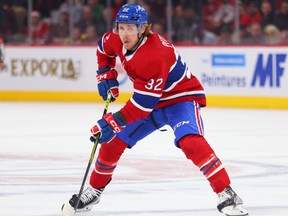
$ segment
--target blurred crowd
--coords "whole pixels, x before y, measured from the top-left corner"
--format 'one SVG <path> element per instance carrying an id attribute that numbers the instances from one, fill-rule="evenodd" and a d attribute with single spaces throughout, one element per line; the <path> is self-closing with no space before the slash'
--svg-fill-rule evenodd
<path id="1" fill-rule="evenodd" d="M 152 30 L 170 39 L 176 44 L 275 44 L 288 44 L 288 0 L 133 0 L 55 0 L 51 1 L 43 0 L 32 0 L 32 11 L 29 11 L 27 0 L 0 0 L 1 5 L 0 12 L 0 34 L 6 43 L 15 44 L 29 43 L 32 44 L 52 44 L 59 45 L 96 44 L 99 37 L 104 33 L 112 29 L 116 14 L 119 8 L 126 3 L 139 3 L 143 5 L 148 13 L 149 21 L 152 25 Z"/>

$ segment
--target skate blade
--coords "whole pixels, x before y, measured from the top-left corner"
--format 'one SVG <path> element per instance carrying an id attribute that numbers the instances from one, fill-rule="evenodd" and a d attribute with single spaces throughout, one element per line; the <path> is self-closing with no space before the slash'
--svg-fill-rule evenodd
<path id="1" fill-rule="evenodd" d="M 222 213 L 223 213 L 227 216 L 247 216 L 249 215 L 247 211 L 241 206 L 243 205 L 238 205 L 236 206 L 228 206 L 222 209 Z"/>
<path id="2" fill-rule="evenodd" d="M 70 204 L 66 203 L 62 205 L 61 209 L 63 216 L 74 216 L 75 214 L 75 210 Z"/>

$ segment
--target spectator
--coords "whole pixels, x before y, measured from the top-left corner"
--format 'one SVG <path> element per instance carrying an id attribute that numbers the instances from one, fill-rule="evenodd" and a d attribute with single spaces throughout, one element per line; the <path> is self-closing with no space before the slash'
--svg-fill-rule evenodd
<path id="1" fill-rule="evenodd" d="M 198 16 L 196 15 L 194 10 L 192 9 L 194 8 L 186 8 L 182 11 L 182 6 L 180 6 L 180 15 L 179 13 L 180 16 L 178 20 L 179 22 L 178 24 L 174 23 L 175 31 L 175 35 L 177 39 L 177 41 L 186 42 L 190 43 L 193 42 L 193 39 L 197 29 L 200 23 L 200 20 Z M 181 12 L 182 13 L 184 14 L 182 16 Z"/>
<path id="2" fill-rule="evenodd" d="M 116 16 L 116 15 L 121 7 L 128 2 L 124 0 L 113 0 L 112 9 L 112 20 L 115 20 Z"/>
<path id="3" fill-rule="evenodd" d="M 46 18 L 50 18 L 51 16 L 51 11 L 57 9 L 58 9 L 60 3 L 59 1 L 61 0 L 58 0 L 58 4 L 56 6 L 55 1 L 57 4 L 57 0 L 49 1 L 37 0 L 35 1 L 36 0 L 32 1 L 34 10 L 37 10 L 40 14 L 42 19 Z M 23 6 L 27 8 L 28 2 L 27 0 L 23 0 L 25 1 L 25 4 Z M 64 0 L 60 1 L 62 2 Z"/>
<path id="4" fill-rule="evenodd" d="M 4 43 L 2 38 L 0 36 L 0 73 L 3 69 L 4 71 L 6 67 L 6 64 L 4 62 L 5 58 L 4 47 Z"/>
<path id="5" fill-rule="evenodd" d="M 90 27 L 89 25 L 86 29 L 86 31 L 84 37 L 83 43 L 86 44 L 94 44 L 96 45 L 99 39 L 99 38 L 96 31 L 95 27 L 92 24 Z"/>
<path id="6" fill-rule="evenodd" d="M 272 24 L 274 24 L 275 18 L 274 11 L 272 9 L 271 3 L 268 1 L 263 1 L 261 5 L 261 23 L 260 21 L 262 29 L 264 29 L 267 25 Z"/>
<path id="7" fill-rule="evenodd" d="M 151 4 L 149 0 L 140 0 L 140 1 L 142 5 L 145 9 L 149 18 L 149 23 L 155 24 L 154 23 L 158 22 L 155 18 L 156 15 L 152 13 L 152 11 Z M 127 2 L 130 3 L 131 3 L 131 1 L 131 0 Z M 173 9 L 173 6 L 172 7 Z"/>
<path id="8" fill-rule="evenodd" d="M 251 34 L 248 30 L 246 26 L 246 25 L 241 24 L 243 25 L 240 25 L 239 29 L 239 33 L 238 34 L 240 35 L 235 35 L 238 33 L 236 32 L 234 33 L 233 38 L 233 43 L 238 44 L 238 43 L 243 44 L 249 44 L 251 38 Z M 236 40 L 239 39 L 239 41 Z"/>
<path id="9" fill-rule="evenodd" d="M 278 6 L 279 5 L 279 1 L 283 1 L 281 0 L 253 0 L 253 3 L 254 1 L 258 9 L 259 8 L 261 11 L 261 6 L 263 2 L 267 2 L 271 4 L 270 5 L 273 11 L 276 11 L 277 10 L 276 1 Z M 247 0 L 245 1 L 250 1 L 251 3 L 251 0 Z"/>
<path id="10" fill-rule="evenodd" d="M 102 15 L 102 21 L 96 21 L 94 26 L 95 26 L 97 30 L 97 34 L 99 35 L 103 35 L 107 30 L 108 29 L 109 29 L 113 28 L 112 24 L 111 20 L 112 22 L 111 13 L 111 9 L 107 8 L 104 8 L 103 6 Z"/>
<path id="11" fill-rule="evenodd" d="M 9 2 L 4 2 L 2 6 L 1 4 L 0 25 L 0 33 L 3 38 L 6 41 L 8 41 L 11 36 L 16 32 L 17 32 L 17 26 L 14 14 L 14 12 L 11 7 L 11 3 Z"/>
<path id="12" fill-rule="evenodd" d="M 228 45 L 233 44 L 232 36 L 232 32 L 229 26 L 227 25 L 223 25 L 220 30 L 219 34 L 217 38 L 217 44 L 224 45 Z"/>
<path id="13" fill-rule="evenodd" d="M 78 23 L 80 20 L 82 16 L 83 4 L 82 0 L 66 0 L 60 5 L 59 9 L 60 13 L 60 17 L 62 11 L 67 11 L 70 15 L 70 12 L 73 20 L 73 24 Z"/>
<path id="14" fill-rule="evenodd" d="M 104 8 L 103 12 L 103 16 L 104 22 L 102 23 L 97 23 L 96 25 L 97 31 L 99 35 L 103 35 L 107 30 L 107 29 L 111 29 L 111 28 L 113 29 L 111 18 L 111 9 L 107 8 Z"/>
<path id="15" fill-rule="evenodd" d="M 166 39 L 168 39 L 168 37 L 166 33 L 164 32 L 163 25 L 159 23 L 155 23 L 153 24 L 152 25 L 152 31 L 160 35 Z"/>
<path id="16" fill-rule="evenodd" d="M 198 44 L 209 45 L 216 44 L 217 40 L 217 36 L 212 32 L 209 31 L 203 28 L 205 27 L 201 25 L 199 25 L 196 30 L 195 35 L 193 41 L 194 43 Z"/>
<path id="17" fill-rule="evenodd" d="M 182 5 L 177 5 L 174 10 L 172 22 L 172 27 L 173 31 L 172 36 L 173 34 L 173 39 L 175 42 L 179 42 L 181 39 L 179 34 L 180 30 L 184 28 L 185 26 L 184 10 Z M 148 15 L 149 17 L 149 12 Z"/>
<path id="18" fill-rule="evenodd" d="M 167 1 L 165 0 L 154 0 L 156 1 L 151 1 L 149 4 L 151 12 L 150 11 L 149 17 L 150 15 L 149 22 L 154 23 L 159 23 L 163 26 L 165 26 L 167 24 L 166 19 L 166 11 Z"/>
<path id="19" fill-rule="evenodd" d="M 288 44 L 288 29 L 284 30 L 281 32 L 281 44 Z"/>
<path id="20" fill-rule="evenodd" d="M 74 26 L 72 32 L 72 41 L 69 43 L 76 45 L 82 44 L 83 40 L 81 31 L 80 27 L 76 26 Z"/>
<path id="21" fill-rule="evenodd" d="M 275 8 L 276 12 L 279 12 L 280 11 L 281 5 L 283 1 L 288 1 L 286 0 L 275 0 L 275 6 L 276 10 Z"/>
<path id="22" fill-rule="evenodd" d="M 202 20 L 204 24 L 205 29 L 209 30 L 207 31 L 215 32 L 215 26 L 213 24 L 213 17 L 215 16 L 216 10 L 217 12 L 221 5 L 221 1 L 219 0 L 207 0 L 207 2 L 203 7 L 201 17 L 202 15 Z"/>
<path id="23" fill-rule="evenodd" d="M 9 43 L 18 44 L 22 44 L 26 42 L 27 40 L 27 35 L 25 35 L 26 33 L 25 34 L 25 29 L 19 29 L 18 31 L 11 36 L 9 40 L 11 42 Z M 48 38 L 49 38 L 47 35 L 47 42 L 48 44 L 49 40 Z M 23 28 L 25 28 L 24 25 Z"/>
<path id="24" fill-rule="evenodd" d="M 22 33 L 25 28 L 25 20 L 27 20 L 27 11 L 25 7 L 23 5 L 19 4 L 12 4 L 12 7 L 11 7 L 13 11 L 15 19 L 16 25 L 16 29 L 17 29 L 15 33 L 17 32 L 21 32 L 22 30 Z"/>
<path id="25" fill-rule="evenodd" d="M 183 6 L 184 8 L 191 7 L 195 9 L 196 10 L 200 9 L 199 8 L 199 6 L 201 3 L 200 4 L 198 0 L 197 0 L 176 0 L 172 1 L 174 3 L 174 7 L 175 6 L 179 4 Z"/>
<path id="26" fill-rule="evenodd" d="M 247 40 L 245 41 L 249 44 L 265 44 L 264 34 L 261 27 L 259 23 L 252 23 L 250 27 L 250 31 L 251 37 Z"/>
<path id="27" fill-rule="evenodd" d="M 69 13 L 66 9 L 62 8 L 60 12 L 60 18 L 59 22 L 55 25 L 53 26 L 52 33 L 52 42 L 55 44 L 65 44 L 69 42 L 70 33 L 69 30 Z"/>
<path id="28" fill-rule="evenodd" d="M 100 1 L 98 0 L 88 0 L 88 5 L 90 8 L 92 18 L 94 23 L 101 22 L 103 22 L 104 18 L 103 19 L 103 14 L 104 6 L 98 2 Z"/>
<path id="29" fill-rule="evenodd" d="M 35 44 L 47 44 L 49 40 L 49 27 L 47 23 L 41 20 L 40 13 L 37 11 L 32 11 L 30 15 L 31 17 L 31 29 L 28 28 L 30 27 L 27 27 L 26 34 L 27 36 L 30 30 L 31 31 L 32 35 L 32 41 L 27 41 Z"/>
<path id="30" fill-rule="evenodd" d="M 84 33 L 85 33 L 86 30 L 88 26 L 94 25 L 93 19 L 91 11 L 91 8 L 89 6 L 85 5 L 83 8 L 82 13 L 83 14 L 80 20 L 77 24 L 81 29 L 81 32 Z"/>
<path id="31" fill-rule="evenodd" d="M 280 44 L 281 40 L 281 33 L 277 27 L 274 25 L 270 24 L 268 25 L 264 28 L 265 38 L 265 43 L 271 45 Z"/>
<path id="32" fill-rule="evenodd" d="M 286 1 L 282 1 L 280 7 L 280 11 L 276 14 L 275 19 L 275 24 L 280 31 L 288 29 L 288 2 Z"/>
<path id="33" fill-rule="evenodd" d="M 252 23 L 260 23 L 261 19 L 261 15 L 259 11 L 254 2 L 249 2 L 248 5 L 244 4 L 241 5 L 240 10 L 240 25 L 244 25 L 248 28 L 250 27 Z"/>
<path id="34" fill-rule="evenodd" d="M 215 14 L 212 21 L 216 32 L 214 33 L 218 34 L 219 32 L 223 33 L 222 30 L 222 25 L 227 26 L 227 29 L 232 27 L 232 22 L 233 24 L 235 14 L 234 11 L 234 7 L 230 2 L 229 0 L 221 0 L 222 2 L 222 3 L 219 8 Z"/>

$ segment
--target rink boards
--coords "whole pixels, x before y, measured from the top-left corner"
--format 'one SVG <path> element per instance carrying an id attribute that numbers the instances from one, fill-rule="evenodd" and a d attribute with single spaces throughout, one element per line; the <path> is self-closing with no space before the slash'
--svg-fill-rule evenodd
<path id="1" fill-rule="evenodd" d="M 200 80 L 204 87 L 207 97 L 207 106 L 234 107 L 257 108 L 273 108 L 288 109 L 288 58 L 287 60 L 288 47 L 282 46 L 275 47 L 267 46 L 251 46 L 247 47 L 239 46 L 228 47 L 210 46 L 182 46 L 176 48 L 186 62 L 191 72 Z M 67 101 L 98 102 L 102 101 L 97 92 L 97 87 L 95 73 L 97 66 L 96 51 L 96 47 L 82 47 L 78 46 L 74 47 L 46 46 L 35 47 L 27 46 L 10 46 L 6 48 L 6 56 L 7 70 L 0 72 L 0 100 L 5 101 Z M 132 93 L 132 84 L 118 61 L 116 68 L 119 74 L 120 90 L 120 96 L 117 101 L 122 103 L 128 100 Z"/>

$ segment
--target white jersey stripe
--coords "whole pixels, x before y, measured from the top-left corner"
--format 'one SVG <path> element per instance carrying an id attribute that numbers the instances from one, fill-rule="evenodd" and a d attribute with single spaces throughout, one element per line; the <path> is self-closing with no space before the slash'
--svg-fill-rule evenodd
<path id="1" fill-rule="evenodd" d="M 198 128 L 199 134 L 203 136 L 203 128 L 201 122 L 201 117 L 198 106 L 199 106 L 197 102 L 194 101 L 194 105 L 195 109 L 194 107 L 195 112 L 196 124 Z"/>
<path id="2" fill-rule="evenodd" d="M 139 94 L 147 96 L 151 96 L 155 97 L 160 98 L 162 94 L 159 94 L 148 92 L 135 89 L 134 88 L 134 92 L 138 93 Z"/>
<path id="3" fill-rule="evenodd" d="M 177 61 L 179 56 L 175 48 L 173 47 L 176 61 L 175 62 L 170 68 L 169 73 L 172 71 L 177 64 Z"/>
<path id="4" fill-rule="evenodd" d="M 199 94 L 203 94 L 205 93 L 204 90 L 198 90 L 196 91 L 184 92 L 177 94 L 175 94 L 171 96 L 159 99 L 161 100 L 159 101 L 164 101 L 177 98 L 179 97 L 193 95 Z"/>
<path id="5" fill-rule="evenodd" d="M 173 83 L 169 88 L 165 89 L 164 88 L 164 92 L 168 92 L 172 90 L 175 86 L 185 78 L 186 74 L 187 73 L 183 73 L 182 77 Z M 187 70 L 187 67 L 186 68 Z"/>

